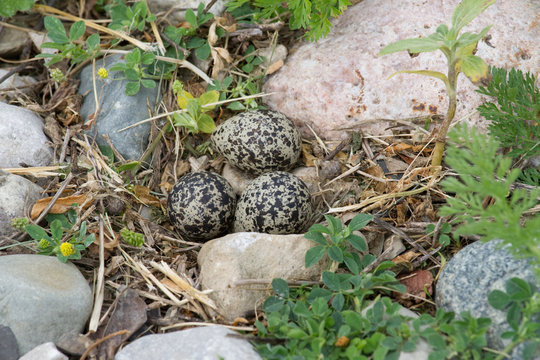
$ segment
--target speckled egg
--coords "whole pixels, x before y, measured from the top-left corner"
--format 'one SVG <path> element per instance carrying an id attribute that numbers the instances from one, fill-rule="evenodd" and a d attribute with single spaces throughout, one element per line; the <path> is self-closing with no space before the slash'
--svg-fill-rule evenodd
<path id="1" fill-rule="evenodd" d="M 264 174 L 252 181 L 242 193 L 238 201 L 234 221 L 234 232 L 257 232 L 273 234 L 292 234 L 302 232 L 309 222 L 313 212 L 310 192 L 305 184 L 297 177 L 289 173 L 278 171 Z"/>
<path id="2" fill-rule="evenodd" d="M 301 152 L 301 141 L 300 134 L 294 123 L 281 113 L 268 110 L 253 110 L 235 115 L 217 127 L 212 134 L 211 139 L 214 149 L 226 158 L 228 162 L 242 170 L 255 174 L 260 174 L 268 172 L 289 170 L 299 159 Z"/>
<path id="3" fill-rule="evenodd" d="M 181 235 L 194 240 L 203 241 L 210 240 L 223 234 L 229 229 L 234 217 L 236 198 L 234 191 L 225 178 L 212 172 L 202 171 L 187 174 L 176 183 L 169 194 L 167 205 L 170 221 Z"/>

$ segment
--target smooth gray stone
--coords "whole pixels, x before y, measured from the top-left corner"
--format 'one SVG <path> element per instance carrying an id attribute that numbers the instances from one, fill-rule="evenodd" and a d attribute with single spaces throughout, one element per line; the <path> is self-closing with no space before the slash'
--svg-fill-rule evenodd
<path id="1" fill-rule="evenodd" d="M 86 280 L 75 266 L 69 263 L 62 263 L 55 257 L 39 255 L 7 255 L 0 257 L 0 323 L 11 328 L 17 340 L 20 354 L 24 354 L 41 344 L 56 341 L 63 334 L 71 331 L 82 332 L 92 310 L 92 292 Z"/>
<path id="2" fill-rule="evenodd" d="M 19 355 L 18 346 L 16 341 L 15 336 L 10 328 L 6 326 L 0 325 L 0 360 L 15 360 L 19 359 Z"/>
<path id="3" fill-rule="evenodd" d="M 23 177 L 5 172 L 0 170 L 0 236 L 9 236 L 15 232 L 11 225 L 11 220 L 15 218 L 26 216 L 30 208 L 41 196 L 42 188 Z"/>
<path id="4" fill-rule="evenodd" d="M 43 131 L 43 122 L 41 118 L 30 110 L 0 102 L 0 168 L 21 167 L 20 163 L 24 163 L 30 166 L 47 166 L 51 164 L 53 159 L 53 155 L 52 150 L 48 143 L 49 141 Z"/>
<path id="5" fill-rule="evenodd" d="M 36 347 L 19 359 L 20 360 L 68 360 L 68 357 L 59 351 L 56 347 L 54 343 L 49 342 L 40 345 Z"/>
<path id="6" fill-rule="evenodd" d="M 146 150 L 150 128 L 150 122 L 145 123 L 121 132 L 119 130 L 133 124 L 150 117 L 148 108 L 153 109 L 157 103 L 159 88 L 158 83 L 154 89 L 141 88 L 137 95 L 129 96 L 125 94 L 125 86 L 128 80 L 115 80 L 124 77 L 123 72 L 109 71 L 111 66 L 118 62 L 124 62 L 119 54 L 96 61 L 96 87 L 101 108 L 96 124 L 86 133 L 95 137 L 98 144 L 109 146 L 103 135 L 108 135 L 113 145 L 123 157 L 129 160 L 138 160 Z M 84 95 L 83 103 L 80 110 L 80 114 L 84 122 L 88 122 L 88 117 L 96 111 L 93 89 L 92 72 L 92 66 L 90 65 L 82 69 L 80 77 L 81 81 L 78 92 Z M 109 73 L 109 77 L 103 81 L 97 74 L 97 70 L 102 66 L 106 68 Z"/>
<path id="7" fill-rule="evenodd" d="M 498 350 L 504 349 L 508 341 L 500 338 L 501 333 L 511 330 L 505 319 L 507 313 L 493 308 L 488 304 L 488 296 L 491 291 L 496 290 L 505 291 L 506 280 L 517 277 L 533 283 L 538 284 L 530 263 L 524 259 L 516 259 L 506 248 L 499 248 L 501 240 L 493 240 L 486 243 L 478 241 L 467 246 L 458 252 L 447 264 L 443 269 L 436 286 L 436 303 L 438 307 L 448 311 L 453 311 L 458 315 L 463 311 L 469 311 L 475 317 L 488 317 L 493 321 L 487 333 L 488 346 Z M 520 360 L 523 346 L 519 345 L 511 354 L 513 360 Z"/>
<path id="8" fill-rule="evenodd" d="M 234 335 L 238 333 L 225 327 L 217 325 L 194 328 L 163 334 L 148 335 L 138 339 L 125 347 L 115 355 L 115 360 L 215 360 L 219 359 L 230 360 L 260 360 L 261 358 L 248 341 L 228 335 Z"/>

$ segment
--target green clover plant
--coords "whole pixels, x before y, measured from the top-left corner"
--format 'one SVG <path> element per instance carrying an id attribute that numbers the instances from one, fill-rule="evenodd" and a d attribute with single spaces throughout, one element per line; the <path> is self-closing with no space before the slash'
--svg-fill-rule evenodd
<path id="1" fill-rule="evenodd" d="M 44 20 L 44 25 L 48 33 L 48 37 L 54 42 L 47 42 L 41 45 L 44 48 L 49 48 L 58 50 L 57 54 L 49 54 L 45 53 L 36 55 L 39 58 L 50 58 L 45 66 L 50 66 L 67 58 L 73 64 L 77 64 L 89 59 L 96 57 L 100 51 L 100 36 L 96 33 L 89 36 L 85 43 L 85 49 L 78 39 L 81 39 L 85 33 L 86 27 L 83 21 L 77 21 L 71 25 L 68 35 L 66 32 L 62 23 L 58 18 L 50 16 L 46 16 Z"/>
<path id="2" fill-rule="evenodd" d="M 60 261 L 65 262 L 69 260 L 81 259 L 81 251 L 85 249 L 93 243 L 95 239 L 95 234 L 86 235 L 87 229 L 85 220 L 81 223 L 77 229 L 73 229 L 77 219 L 75 210 L 70 209 L 66 215 L 62 214 L 49 214 L 45 217 L 49 224 L 50 230 L 50 234 L 43 228 L 37 225 L 30 224 L 25 227 L 26 231 L 34 240 L 38 248 L 38 254 L 49 255 L 53 254 L 57 256 Z"/>
<path id="3" fill-rule="evenodd" d="M 134 95 L 138 93 L 141 87 L 141 85 L 146 88 L 155 88 L 156 84 L 152 78 L 154 77 L 146 72 L 147 67 L 153 63 L 155 59 L 155 54 L 148 52 L 143 52 L 138 48 L 132 49 L 132 51 L 125 55 L 125 63 L 116 63 L 109 69 L 112 71 L 117 71 L 122 72 L 128 81 L 126 85 L 125 92 L 126 95 Z"/>
<path id="4" fill-rule="evenodd" d="M 487 64 L 479 57 L 474 55 L 477 44 L 488 32 L 491 26 L 484 27 L 479 34 L 467 32 L 460 34 L 461 30 L 488 7 L 497 0 L 463 0 L 456 7 L 451 18 L 451 29 L 446 25 L 441 25 L 437 28 L 435 33 L 423 38 L 414 38 L 396 41 L 380 50 L 379 56 L 404 51 L 414 54 L 439 50 L 443 53 L 447 60 L 448 67 L 447 74 L 435 71 L 425 70 L 403 70 L 393 73 L 390 77 L 400 73 L 407 73 L 416 74 L 438 78 L 444 82 L 448 94 L 449 104 L 445 119 L 438 130 L 435 146 L 432 157 L 432 166 L 441 166 L 447 132 L 456 112 L 456 88 L 458 75 L 463 72 L 475 85 L 487 81 L 489 70 Z"/>
<path id="5" fill-rule="evenodd" d="M 121 30 L 129 34 L 135 30 L 141 32 L 145 29 L 146 24 L 156 20 L 156 16 L 150 13 L 150 12 L 145 1 L 140 1 L 136 2 L 131 6 L 127 6 L 124 0 L 113 0 L 112 4 L 106 5 L 105 8 L 109 15 L 112 21 L 108 26 L 110 28 L 114 30 Z"/>
<path id="6" fill-rule="evenodd" d="M 143 234 L 132 231 L 124 227 L 124 228 L 121 229 L 120 233 L 123 240 L 124 241 L 129 244 L 136 247 L 141 247 L 144 243 L 144 238 Z"/>

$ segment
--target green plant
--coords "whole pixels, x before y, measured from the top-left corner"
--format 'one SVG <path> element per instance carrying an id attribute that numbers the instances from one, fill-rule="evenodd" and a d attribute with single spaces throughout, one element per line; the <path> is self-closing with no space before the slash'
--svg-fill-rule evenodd
<path id="1" fill-rule="evenodd" d="M 197 133 L 201 132 L 206 133 L 210 133 L 214 130 L 215 126 L 214 120 L 206 112 L 214 109 L 216 105 L 207 105 L 217 102 L 220 96 L 219 92 L 215 90 L 211 90 L 204 93 L 198 98 L 194 98 L 191 94 L 183 89 L 183 84 L 176 80 L 173 85 L 173 91 L 177 97 L 177 101 L 180 108 L 188 111 L 173 113 L 173 124 L 176 126 L 180 126 L 185 127 L 188 133 Z"/>
<path id="2" fill-rule="evenodd" d="M 124 31 L 128 34 L 135 30 L 141 32 L 145 29 L 146 24 L 155 21 L 156 17 L 148 10 L 146 2 L 142 1 L 135 2 L 132 6 L 128 7 L 123 0 L 114 0 L 112 4 L 106 5 L 105 8 L 112 20 L 108 27 L 115 30 L 120 30 Z"/>
<path id="3" fill-rule="evenodd" d="M 187 35 L 195 35 L 197 30 L 203 25 L 213 18 L 213 14 L 204 12 L 205 5 L 202 3 L 200 3 L 197 9 L 197 14 L 194 13 L 192 9 L 186 10 L 186 21 L 190 24 L 190 28 Z M 203 60 L 207 59 L 211 52 L 210 46 L 207 39 L 202 38 L 197 36 L 192 36 L 186 43 L 186 47 L 189 49 L 194 49 L 195 54 L 199 59 Z M 221 30 L 218 36 L 224 34 Z"/>
<path id="4" fill-rule="evenodd" d="M 127 243 L 133 246 L 140 247 L 144 244 L 144 239 L 143 234 L 132 231 L 126 228 L 122 228 L 120 232 L 122 239 Z"/>
<path id="5" fill-rule="evenodd" d="M 360 229 L 371 220 L 371 216 L 359 213 L 346 228 L 335 218 L 327 216 L 328 226 L 313 225 L 305 236 L 319 243 L 318 249 L 306 253 L 306 266 L 316 263 L 326 252 L 337 263 L 346 265 L 353 270 L 353 274 L 328 271 L 322 272 L 322 286 L 292 288 L 282 279 L 275 279 L 271 282 L 274 295 L 268 297 L 262 306 L 266 316 L 266 327 L 260 320 L 255 323 L 260 338 L 270 340 L 255 344 L 262 357 L 266 359 L 334 359 L 366 360 L 398 359 L 401 352 L 412 352 L 421 338 L 428 342 L 433 350 L 429 360 L 448 359 L 491 359 L 495 357 L 485 352 L 486 340 L 485 335 L 491 321 L 485 318 L 474 318 L 467 313 L 461 314 L 461 318 L 456 318 L 454 313 L 438 310 L 435 318 L 425 313 L 415 320 L 400 314 L 401 306 L 389 298 L 375 293 L 404 292 L 406 288 L 396 280 L 395 274 L 388 270 L 394 263 L 384 262 L 372 272 L 365 273 L 355 272 L 357 267 L 346 264 L 347 252 L 344 245 L 348 243 L 357 248 L 364 248 L 365 244 L 360 237 L 352 234 L 353 229 Z M 369 264 L 371 257 L 364 256 L 362 264 Z"/>
<path id="6" fill-rule="evenodd" d="M 146 70 L 147 66 L 153 63 L 155 59 L 155 54 L 148 52 L 143 52 L 138 48 L 132 49 L 132 51 L 125 55 L 125 63 L 116 63 L 109 69 L 112 71 L 118 71 L 123 72 L 125 77 L 128 81 L 125 90 L 126 95 L 134 95 L 139 92 L 141 85 L 146 88 L 155 88 L 156 84 L 154 80 L 150 79 L 154 76 L 147 73 Z"/>
<path id="7" fill-rule="evenodd" d="M 400 73 L 407 73 L 423 75 L 438 78 L 444 82 L 449 98 L 449 103 L 446 117 L 438 130 L 435 146 L 432 157 L 432 166 L 441 166 L 447 132 L 456 112 L 456 86 L 458 75 L 463 72 L 474 84 L 479 84 L 487 80 L 489 70 L 487 64 L 479 57 L 474 55 L 477 44 L 488 32 L 491 26 L 487 26 L 478 34 L 467 32 L 460 34 L 461 30 L 488 7 L 493 4 L 496 0 L 463 0 L 456 7 L 453 13 L 450 28 L 446 25 L 441 25 L 437 28 L 435 33 L 423 38 L 414 38 L 397 41 L 387 46 L 380 51 L 379 55 L 385 55 L 400 51 L 407 51 L 411 54 L 440 50 L 447 59 L 448 69 L 446 75 L 440 72 L 427 70 L 404 70 L 394 73 L 390 77 Z"/>
<path id="8" fill-rule="evenodd" d="M 521 258 L 531 258 L 535 265 L 537 274 L 540 280 L 540 216 L 525 217 L 524 214 L 538 203 L 539 189 L 528 191 L 520 189 L 511 191 L 512 185 L 521 173 L 521 169 L 511 169 L 512 159 L 497 153 L 500 147 L 496 140 L 480 133 L 475 129 L 470 130 L 465 126 L 461 126 L 450 132 L 449 137 L 453 145 L 448 148 L 446 161 L 459 174 L 458 178 L 447 178 L 442 183 L 443 190 L 456 195 L 447 199 L 447 206 L 440 208 L 440 215 L 445 216 L 455 216 L 454 223 L 460 224 L 453 236 L 466 235 L 479 235 L 485 241 L 497 238 L 502 239 L 504 243 L 510 244 L 509 250 L 515 255 Z M 488 198 L 494 199 L 490 205 L 486 206 L 483 201 Z"/>
<path id="9" fill-rule="evenodd" d="M 330 18 L 339 16 L 345 11 L 350 4 L 350 0 L 318 0 L 312 1 L 290 0 L 286 2 L 278 0 L 256 0 L 254 3 L 249 0 L 234 0 L 227 3 L 228 10 L 234 14 L 239 10 L 238 15 L 246 16 L 246 12 L 250 13 L 254 21 L 265 19 L 276 18 L 281 19 L 290 14 L 289 23 L 290 29 L 298 29 L 302 28 L 307 30 L 305 36 L 310 40 L 315 41 L 327 35 L 332 26 Z"/>
<path id="10" fill-rule="evenodd" d="M 35 0 L 0 0 L 0 16 L 2 17 L 9 18 L 13 16 L 18 11 L 26 11 L 31 9 L 35 2 Z"/>
<path id="11" fill-rule="evenodd" d="M 438 234 L 439 232 L 438 241 L 439 243 L 443 248 L 449 245 L 451 240 L 450 239 L 450 235 L 452 228 L 450 224 L 445 222 L 446 223 L 442 223 L 440 228 L 439 229 Z M 426 228 L 426 235 L 434 235 L 435 229 L 435 225 L 433 224 L 428 224 Z"/>
<path id="12" fill-rule="evenodd" d="M 11 224 L 14 229 L 22 232 L 25 231 L 26 227 L 29 223 L 29 219 L 25 217 L 20 217 L 22 218 L 16 218 L 12 219 Z"/>
<path id="13" fill-rule="evenodd" d="M 358 253 L 349 251 L 347 245 L 348 243 L 355 249 L 359 251 L 366 251 L 367 247 L 364 239 L 360 236 L 352 233 L 362 228 L 374 218 L 370 215 L 366 214 L 357 214 L 351 221 L 349 225 L 343 227 L 341 221 L 330 215 L 325 215 L 328 225 L 327 227 L 319 224 L 312 225 L 304 237 L 311 240 L 319 244 L 306 252 L 305 263 L 306 268 L 315 264 L 321 260 L 326 253 L 335 264 L 344 263 L 352 273 L 357 274 L 365 267 L 375 259 L 371 254 L 364 255 L 361 259 Z"/>
<path id="14" fill-rule="evenodd" d="M 39 58 L 50 58 L 45 66 L 50 66 L 67 58 L 73 64 L 77 64 L 97 56 L 100 51 L 100 38 L 98 33 L 90 35 L 85 41 L 86 49 L 84 49 L 79 40 L 84 35 L 86 28 L 83 21 L 78 21 L 72 24 L 68 34 L 67 34 L 61 21 L 57 17 L 46 16 L 44 20 L 44 24 L 49 36 L 53 42 L 47 42 L 41 45 L 44 48 L 51 48 L 59 51 L 55 54 L 49 54 L 45 53 L 36 55 Z"/>
<path id="15" fill-rule="evenodd" d="M 522 359 L 538 359 L 540 356 L 540 293 L 535 285 L 527 282 L 519 278 L 513 278 L 507 281 L 505 288 L 506 292 L 499 290 L 495 290 L 491 292 L 488 298 L 489 303 L 493 308 L 507 312 L 507 322 L 512 329 L 502 334 L 501 337 L 512 340 L 504 349 L 504 353 L 509 354 L 519 343 L 526 342 L 522 354 Z"/>
<path id="16" fill-rule="evenodd" d="M 540 154 L 540 90 L 535 84 L 535 76 L 530 73 L 523 74 L 521 70 L 511 69 L 509 73 L 505 69 L 491 67 L 492 79 L 487 87 L 480 87 L 476 92 L 496 98 L 496 102 L 487 102 L 477 108 L 481 115 L 490 121 L 489 130 L 491 135 L 495 136 L 502 147 L 510 149 L 507 156 L 528 158 Z"/>
<path id="17" fill-rule="evenodd" d="M 96 239 L 94 234 L 86 234 L 87 230 L 85 221 L 81 222 L 77 229 L 73 228 L 77 220 L 76 212 L 71 208 L 66 215 L 62 214 L 48 214 L 46 218 L 49 224 L 50 230 L 50 234 L 43 228 L 37 225 L 30 224 L 25 227 L 26 231 L 34 240 L 38 248 L 38 254 L 47 255 L 55 254 L 61 262 L 65 262 L 69 260 L 81 259 L 81 251 L 87 248 Z"/>

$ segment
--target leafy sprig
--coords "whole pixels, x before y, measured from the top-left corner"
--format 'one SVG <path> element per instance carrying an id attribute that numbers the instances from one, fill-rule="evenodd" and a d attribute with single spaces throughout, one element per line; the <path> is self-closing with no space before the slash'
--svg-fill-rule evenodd
<path id="1" fill-rule="evenodd" d="M 512 157 L 519 157 L 528 158 L 540 154 L 540 90 L 535 84 L 535 76 L 530 73 L 523 74 L 522 70 L 511 69 L 508 73 L 506 69 L 492 67 L 490 70 L 492 78 L 487 87 L 480 87 L 476 92 L 496 98 L 491 102 L 487 102 L 478 108 L 481 115 L 490 121 L 489 130 L 491 134 L 496 137 L 502 147 L 510 149 L 508 155 Z"/>

